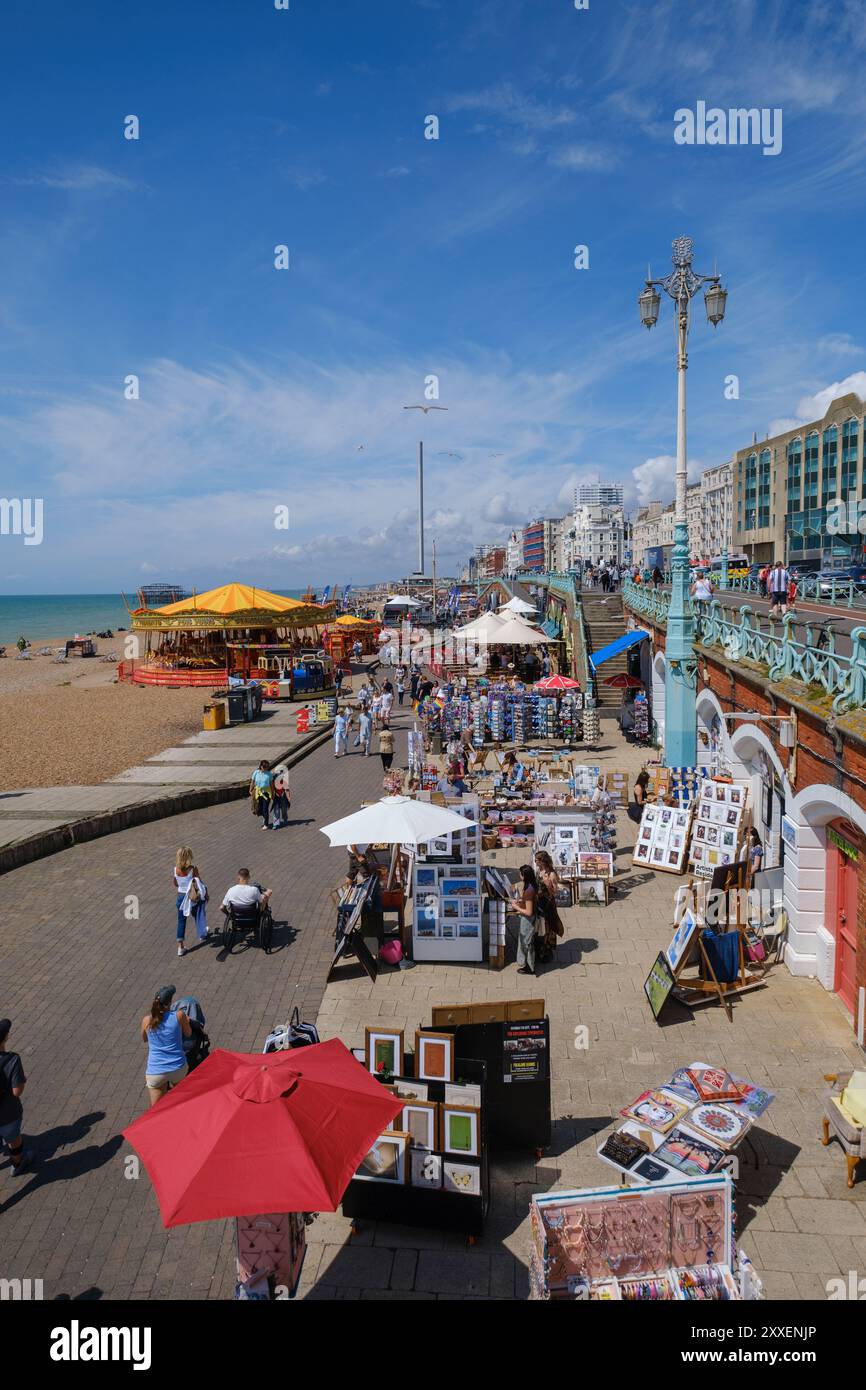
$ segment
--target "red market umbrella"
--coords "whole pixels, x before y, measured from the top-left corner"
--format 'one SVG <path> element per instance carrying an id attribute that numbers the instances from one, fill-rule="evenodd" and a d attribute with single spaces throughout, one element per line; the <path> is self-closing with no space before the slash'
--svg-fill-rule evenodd
<path id="1" fill-rule="evenodd" d="M 607 678 L 602 682 L 607 686 L 623 689 L 637 689 L 643 687 L 643 682 L 636 678 L 625 673 L 619 673 L 615 675 Z"/>
<path id="2" fill-rule="evenodd" d="M 404 1104 L 377 1082 L 337 1038 L 308 1048 L 268 1054 L 248 1054 L 216 1049 L 195 1071 L 122 1132 L 138 1152 L 153 1183 L 165 1227 L 266 1212 L 335 1211 L 352 1176 L 378 1136 L 389 1126 Z"/>
<path id="3" fill-rule="evenodd" d="M 541 691 L 567 691 L 580 689 L 580 683 L 576 680 L 560 674 L 555 674 L 535 682 L 533 689 Z"/>

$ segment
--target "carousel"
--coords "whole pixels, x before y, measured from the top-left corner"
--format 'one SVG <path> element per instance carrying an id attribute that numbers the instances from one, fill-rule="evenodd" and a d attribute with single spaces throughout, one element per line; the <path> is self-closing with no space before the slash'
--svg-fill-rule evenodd
<path id="1" fill-rule="evenodd" d="M 335 604 L 322 605 L 287 597 L 251 586 L 233 583 L 156 608 L 128 606 L 132 629 L 145 648 L 137 659 L 120 663 L 119 679 L 143 685 L 174 687 L 212 687 L 234 678 L 280 683 L 284 698 L 303 698 L 307 693 L 334 690 L 333 662 L 321 652 L 322 630 L 335 616 Z"/>
<path id="2" fill-rule="evenodd" d="M 360 641 L 362 653 L 366 655 L 374 654 L 378 651 L 377 640 L 381 626 L 378 620 L 367 620 L 356 615 L 346 613 L 337 618 L 335 622 L 324 631 L 323 646 L 337 665 L 348 661 L 356 641 Z"/>

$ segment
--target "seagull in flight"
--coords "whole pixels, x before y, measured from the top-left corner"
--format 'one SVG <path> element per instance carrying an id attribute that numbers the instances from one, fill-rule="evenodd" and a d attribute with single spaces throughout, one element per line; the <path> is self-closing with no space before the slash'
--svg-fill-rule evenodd
<path id="1" fill-rule="evenodd" d="M 448 407 L 442 407 L 433 405 L 429 406 L 421 405 L 404 405 L 403 408 L 408 410 L 413 409 L 417 409 L 422 410 L 425 414 L 432 410 L 443 411 L 447 411 Z"/>
<path id="2" fill-rule="evenodd" d="M 463 456 L 458 453 L 447 451 L 443 451 L 436 455 L 442 457 L 448 457 L 462 461 Z"/>
<path id="3" fill-rule="evenodd" d="M 504 453 L 491 453 L 488 457 L 494 458 L 501 457 L 505 456 Z"/>

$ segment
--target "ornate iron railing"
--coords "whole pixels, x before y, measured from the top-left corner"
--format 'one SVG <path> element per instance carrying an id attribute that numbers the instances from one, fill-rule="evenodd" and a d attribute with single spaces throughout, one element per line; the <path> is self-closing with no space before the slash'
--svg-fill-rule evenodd
<path id="1" fill-rule="evenodd" d="M 778 624 L 771 619 L 765 628 L 761 627 L 754 611 L 749 605 L 742 605 L 738 611 L 726 608 L 716 599 L 695 615 L 696 640 L 706 646 L 719 648 L 732 661 L 748 661 L 765 669 L 769 680 L 793 680 L 832 699 L 833 712 L 837 714 L 866 706 L 866 627 L 859 627 L 850 632 L 851 652 L 847 657 L 836 651 L 836 633 L 820 624 L 817 636 L 811 623 L 804 626 L 805 641 L 794 640 L 795 617 L 788 615 Z M 666 591 L 652 589 L 628 580 L 623 587 L 624 601 L 631 610 L 662 626 L 666 625 L 670 596 Z"/>

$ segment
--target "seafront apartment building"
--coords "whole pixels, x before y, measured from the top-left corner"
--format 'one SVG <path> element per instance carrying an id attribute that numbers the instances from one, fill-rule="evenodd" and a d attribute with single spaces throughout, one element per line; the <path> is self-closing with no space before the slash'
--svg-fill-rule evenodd
<path id="1" fill-rule="evenodd" d="M 866 433 L 866 402 L 853 392 L 833 400 L 823 417 L 737 451 L 734 461 L 734 506 L 733 545 L 755 561 L 773 561 L 781 557 L 793 563 L 806 561 L 839 564 L 861 558 L 863 538 L 857 534 L 827 535 L 826 504 L 838 498 L 848 501 L 866 498 L 866 468 L 864 464 L 864 437 Z"/>

